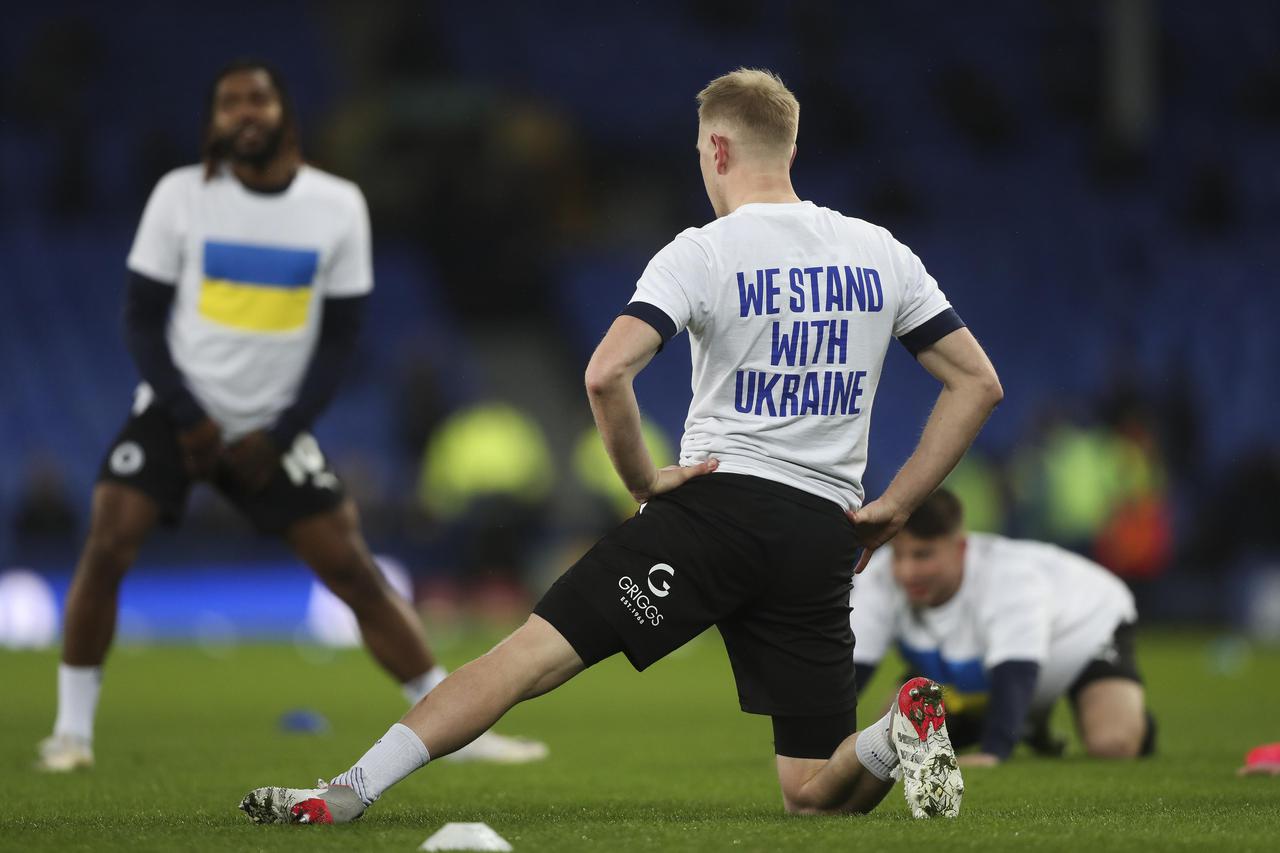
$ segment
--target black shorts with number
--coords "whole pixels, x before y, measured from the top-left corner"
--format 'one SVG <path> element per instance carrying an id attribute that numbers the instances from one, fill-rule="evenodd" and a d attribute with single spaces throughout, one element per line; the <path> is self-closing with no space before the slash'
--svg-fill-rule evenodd
<path id="1" fill-rule="evenodd" d="M 192 482 L 183 465 L 176 425 L 157 404 L 146 405 L 145 399 L 126 422 L 100 467 L 98 481 L 120 483 L 139 490 L 157 502 L 162 523 L 174 526 L 181 521 Z M 296 521 L 337 508 L 344 498 L 341 482 L 329 468 L 314 438 L 303 432 L 283 456 L 267 486 L 259 492 L 249 494 L 220 466 L 213 479 L 213 485 L 264 534 L 282 534 Z"/>
<path id="2" fill-rule="evenodd" d="M 715 624 L 724 639 L 744 712 L 774 716 L 777 735 L 779 721 L 800 718 L 816 730 L 827 730 L 813 750 L 801 746 L 779 754 L 815 753 L 800 757 L 826 757 L 855 727 L 856 693 L 849 597 L 858 545 L 847 517 L 835 503 L 791 487 L 752 476 L 718 473 L 697 478 L 649 502 L 639 513 L 603 538 L 550 589 L 533 611 L 555 626 L 589 666 L 619 650 L 641 671 Z"/>

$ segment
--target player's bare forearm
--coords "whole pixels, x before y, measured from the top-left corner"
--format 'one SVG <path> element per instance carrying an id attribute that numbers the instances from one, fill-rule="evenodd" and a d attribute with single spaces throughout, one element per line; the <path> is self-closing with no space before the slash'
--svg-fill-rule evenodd
<path id="1" fill-rule="evenodd" d="M 938 487 L 963 456 L 994 409 L 1003 398 L 1003 391 L 993 366 L 968 329 L 960 328 L 919 353 L 919 362 L 944 385 L 915 450 L 881 497 L 848 514 L 865 549 L 854 571 L 862 572 L 876 548 L 893 538 L 909 516 L 929 494 Z"/>
<path id="2" fill-rule="evenodd" d="M 982 386 L 961 385 L 943 388 L 931 413 L 916 448 L 880 499 L 907 516 L 938 487 L 967 451 L 1000 398 Z"/>
<path id="3" fill-rule="evenodd" d="M 643 441 L 640 414 L 632 382 L 657 350 L 662 340 L 650 325 L 632 317 L 622 316 L 617 319 L 593 355 L 586 372 L 585 380 L 590 405 L 607 454 L 624 484 L 637 500 L 645 501 L 657 476 L 657 470 Z"/>
<path id="4" fill-rule="evenodd" d="M 634 498 L 642 503 L 657 495 L 675 488 L 689 479 L 715 470 L 718 463 L 711 459 L 697 465 L 656 467 L 642 438 L 641 418 L 633 387 L 633 380 L 657 351 L 662 342 L 661 336 L 645 321 L 625 315 L 617 318 L 591 358 L 585 377 L 588 396 L 595 420 L 607 453 L 616 471 Z"/>
<path id="5" fill-rule="evenodd" d="M 588 384 L 588 394 L 594 418 L 607 453 L 622 482 L 639 502 L 644 500 L 658 472 L 642 439 L 640 412 L 630 379 L 623 381 L 611 381 L 600 384 Z"/>

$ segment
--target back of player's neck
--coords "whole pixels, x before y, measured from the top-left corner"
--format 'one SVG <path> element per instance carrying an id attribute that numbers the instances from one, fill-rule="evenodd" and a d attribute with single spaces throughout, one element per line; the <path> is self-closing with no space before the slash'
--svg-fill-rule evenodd
<path id="1" fill-rule="evenodd" d="M 793 204 L 802 202 L 788 181 L 784 184 L 770 185 L 745 188 L 730 196 L 729 213 L 747 204 Z"/>

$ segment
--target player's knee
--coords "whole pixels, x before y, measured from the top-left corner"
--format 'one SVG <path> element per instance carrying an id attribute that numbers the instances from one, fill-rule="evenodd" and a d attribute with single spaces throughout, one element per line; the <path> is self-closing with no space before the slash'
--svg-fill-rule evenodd
<path id="1" fill-rule="evenodd" d="M 1122 729 L 1109 729 L 1109 730 L 1090 732 L 1086 733 L 1083 739 L 1086 752 L 1090 757 L 1110 759 L 1128 759 L 1137 757 L 1141 748 L 1142 732 Z"/>
<path id="2" fill-rule="evenodd" d="M 820 813 L 816 804 L 811 797 L 807 796 L 802 786 L 795 786 L 789 787 L 784 785 L 782 792 L 784 809 L 788 814 L 797 815 L 811 815 Z"/>
<path id="3" fill-rule="evenodd" d="M 784 808 L 787 813 L 793 815 L 813 815 L 821 813 L 806 803 L 784 796 Z"/>
<path id="4" fill-rule="evenodd" d="M 815 781 L 816 774 L 785 773 L 780 772 L 779 776 L 784 808 L 788 814 L 799 815 L 821 815 L 846 812 L 846 802 L 833 799 L 833 792 L 821 788 Z"/>
<path id="5" fill-rule="evenodd" d="M 784 797 L 784 807 L 786 812 L 791 815 L 806 816 L 822 815 L 829 814 L 830 810 L 823 808 L 818 804 L 808 801 L 803 798 L 795 799 Z"/>
<path id="6" fill-rule="evenodd" d="M 804 816 L 838 814 L 848 813 L 849 809 L 845 808 L 843 803 L 835 802 L 830 802 L 815 796 L 802 788 L 789 791 L 784 789 L 783 794 L 784 809 L 788 814 Z"/>
<path id="7" fill-rule="evenodd" d="M 107 526 L 93 528 L 86 542 L 82 564 L 82 570 L 94 578 L 118 577 L 124 574 L 135 560 L 141 545 L 141 538 L 127 532 Z"/>

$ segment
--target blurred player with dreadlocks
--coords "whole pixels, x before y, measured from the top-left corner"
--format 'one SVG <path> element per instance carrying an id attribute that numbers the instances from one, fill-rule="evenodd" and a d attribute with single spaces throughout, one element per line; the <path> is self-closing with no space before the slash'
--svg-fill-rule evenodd
<path id="1" fill-rule="evenodd" d="M 156 522 L 178 524 L 192 484 L 207 480 L 262 533 L 280 536 L 354 612 L 370 652 L 416 703 L 445 677 L 429 650 L 415 612 L 386 584 L 364 541 L 355 507 L 308 430 L 333 397 L 344 367 L 352 359 L 362 312 L 373 286 L 370 228 L 365 201 L 357 186 L 304 163 L 293 111 L 281 77 L 264 63 L 242 59 L 218 73 L 209 94 L 201 164 L 176 169 L 158 182 L 145 209 L 127 264 L 129 276 L 125 313 L 127 343 L 142 378 L 127 422 L 105 457 L 93 495 L 90 531 L 67 596 L 63 653 L 58 678 L 58 712 L 53 734 L 40 744 L 40 768 L 57 773 L 93 765 L 92 732 L 105 657 L 114 635 L 119 585 Z M 544 757 L 545 745 L 487 733 L 467 758 L 519 763 Z"/>

